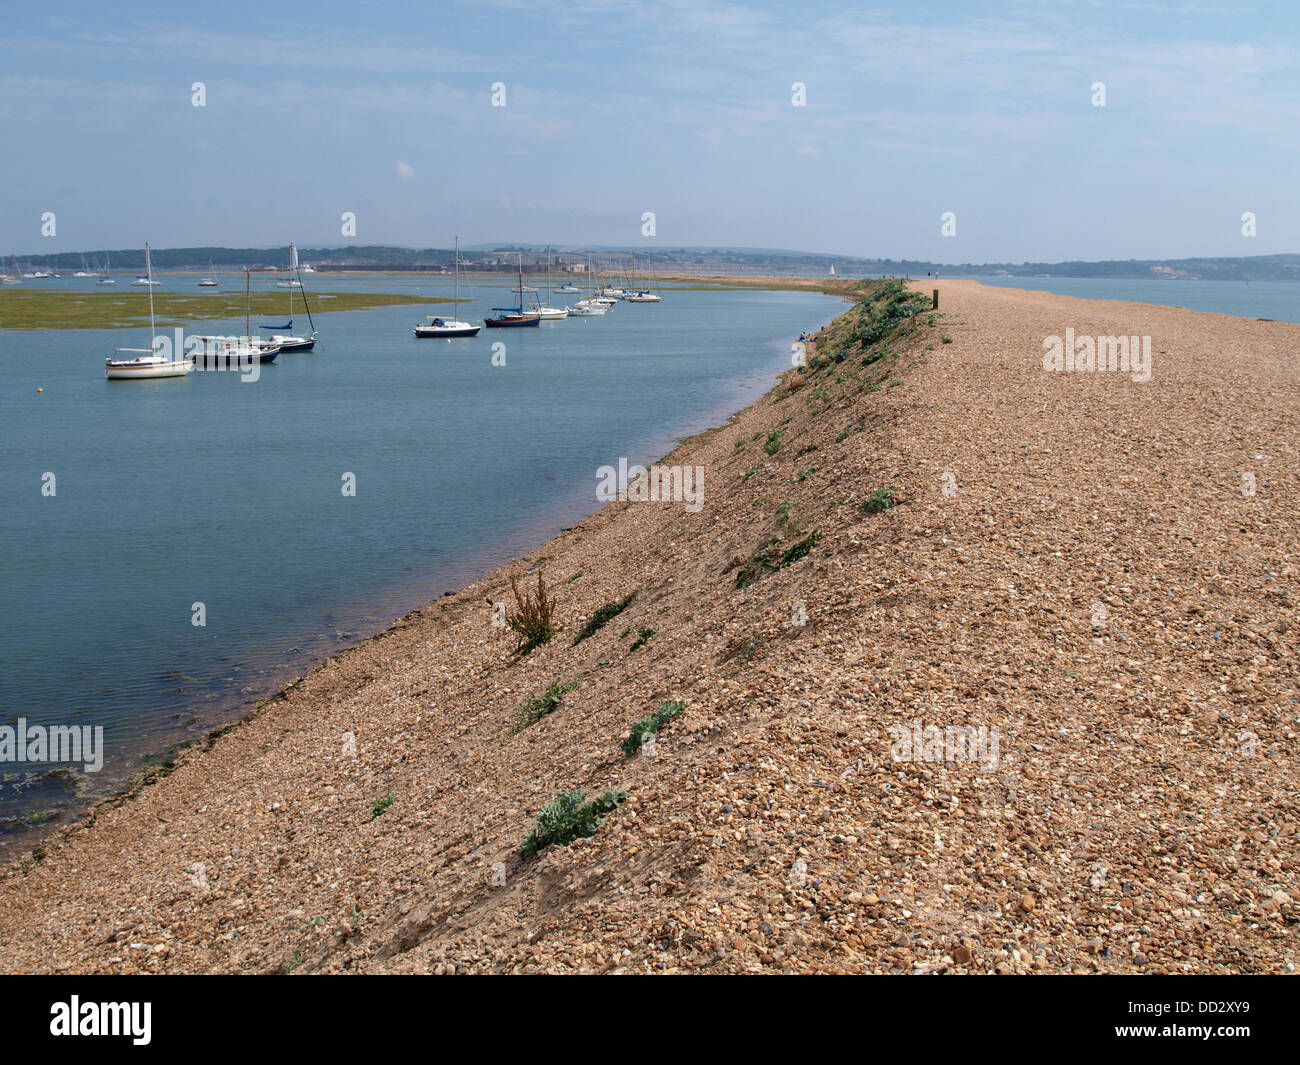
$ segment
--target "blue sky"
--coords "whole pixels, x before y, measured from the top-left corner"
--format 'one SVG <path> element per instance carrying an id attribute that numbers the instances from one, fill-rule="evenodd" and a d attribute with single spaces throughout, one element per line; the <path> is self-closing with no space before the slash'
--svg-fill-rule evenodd
<path id="1" fill-rule="evenodd" d="M 1295 202 L 1300 109 L 1296 8 L 1288 4 L 1039 3 L 781 4 L 688 0 L 343 4 L 325 3 L 103 4 L 9 5 L 0 49 L 0 255 L 136 246 L 386 243 L 426 246 L 510 241 L 639 245 L 642 212 L 655 211 L 658 244 L 755 246 L 959 262 L 1237 255 L 1300 251 Z M 356 241 L 339 234 L 341 212 L 356 212 Z M 1241 236 L 1241 212 L 1255 212 L 1258 236 Z M 57 237 L 41 237 L 43 211 L 56 212 Z M 943 212 L 956 213 L 956 236 L 940 236 Z M 193 82 L 206 83 L 206 107 L 191 106 Z M 492 107 L 492 83 L 506 84 L 506 107 Z M 806 107 L 792 107 L 792 83 L 806 84 Z M 1091 104 L 1095 81 L 1106 83 L 1106 107 Z"/>

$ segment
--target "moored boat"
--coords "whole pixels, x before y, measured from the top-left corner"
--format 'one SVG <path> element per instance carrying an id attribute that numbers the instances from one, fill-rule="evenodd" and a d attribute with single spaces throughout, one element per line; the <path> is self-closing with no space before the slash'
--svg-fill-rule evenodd
<path id="1" fill-rule="evenodd" d="M 272 335 L 260 343 L 266 346 L 275 346 L 277 351 L 292 352 L 304 352 L 313 350 L 317 337 L 304 290 L 303 295 L 303 302 L 312 326 L 312 333 L 307 337 L 293 335 L 293 291 L 295 287 L 302 289 L 301 279 L 293 279 L 293 283 L 287 286 L 281 282 L 277 282 L 277 287 L 289 287 L 289 319 L 284 325 L 259 325 L 259 329 L 272 331 Z M 296 246 L 291 243 L 289 247 L 290 269 L 297 272 L 299 268 Z"/>
<path id="2" fill-rule="evenodd" d="M 115 349 L 115 356 L 134 355 L 134 358 L 123 358 L 107 357 L 105 361 L 105 377 L 110 380 L 123 380 L 179 377 L 187 375 L 194 366 L 188 358 L 176 359 L 157 354 L 153 295 L 150 287 L 149 298 L 150 311 L 151 345 L 149 349 Z M 147 243 L 145 247 L 146 267 L 146 280 L 151 281 L 150 247 Z"/>
<path id="3" fill-rule="evenodd" d="M 519 281 L 517 290 L 519 294 L 519 306 L 515 308 L 491 308 L 499 313 L 495 316 L 484 318 L 485 327 L 495 328 L 532 327 L 540 325 L 541 317 L 535 310 L 526 310 L 524 306 L 524 293 L 529 290 L 524 287 L 522 273 L 522 254 L 519 258 Z"/>
<path id="4" fill-rule="evenodd" d="M 415 326 L 413 332 L 416 338 L 435 338 L 448 339 L 477 336 L 480 327 L 457 319 L 453 309 L 453 316 L 449 318 L 442 316 L 426 316 L 426 322 Z M 454 288 L 453 307 L 457 307 L 462 301 L 459 296 L 459 237 L 455 236 L 454 269 Z"/>

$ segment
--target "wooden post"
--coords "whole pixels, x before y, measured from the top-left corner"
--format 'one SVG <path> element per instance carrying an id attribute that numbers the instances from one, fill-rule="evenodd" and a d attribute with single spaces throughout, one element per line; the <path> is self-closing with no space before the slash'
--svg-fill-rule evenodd
<path id="1" fill-rule="evenodd" d="M 939 290 L 934 288 L 932 298 L 932 309 L 938 309 L 939 305 Z"/>

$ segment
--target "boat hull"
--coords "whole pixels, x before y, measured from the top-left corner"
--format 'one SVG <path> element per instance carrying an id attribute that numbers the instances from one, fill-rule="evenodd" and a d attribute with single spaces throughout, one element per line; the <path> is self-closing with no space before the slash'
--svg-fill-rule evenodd
<path id="1" fill-rule="evenodd" d="M 498 318 L 488 318 L 483 321 L 487 328 L 507 328 L 539 326 L 541 320 L 540 316 L 532 315 L 508 315 Z"/>
<path id="2" fill-rule="evenodd" d="M 193 368 L 190 362 L 173 362 L 162 365 L 150 365 L 144 364 L 134 365 L 130 362 L 125 362 L 115 365 L 111 363 L 106 364 L 105 377 L 109 380 L 136 380 L 179 377 L 186 376 Z"/>
<path id="3" fill-rule="evenodd" d="M 239 348 L 229 347 L 216 350 L 201 351 L 194 353 L 193 360 L 196 368 L 207 370 L 237 369 L 251 366 L 254 357 L 259 364 L 267 364 L 274 361 L 282 349 L 278 347 L 260 348 L 252 352 L 247 348 Z"/>
<path id="4" fill-rule="evenodd" d="M 415 338 L 448 338 L 473 337 L 477 335 L 481 327 L 473 326 L 454 328 L 446 328 L 416 325 L 413 331 Z"/>

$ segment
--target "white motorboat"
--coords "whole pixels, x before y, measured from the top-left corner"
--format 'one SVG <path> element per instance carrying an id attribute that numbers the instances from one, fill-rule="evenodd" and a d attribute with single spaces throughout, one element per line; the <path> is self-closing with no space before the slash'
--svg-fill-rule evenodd
<path id="1" fill-rule="evenodd" d="M 152 288 L 150 288 L 149 298 L 150 310 L 151 344 L 150 349 L 136 349 L 120 348 L 115 350 L 114 357 L 107 357 L 105 361 L 105 377 L 110 380 L 125 380 L 179 377 L 187 375 L 194 367 L 188 358 L 176 359 L 157 354 L 155 323 Z M 151 282 L 150 246 L 145 244 L 146 280 Z M 131 355 L 135 358 L 122 358 Z"/>
<path id="2" fill-rule="evenodd" d="M 608 306 L 589 300 L 581 300 L 574 305 L 566 308 L 570 316 L 579 317 L 602 316 L 608 312 Z"/>

